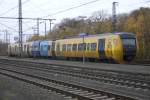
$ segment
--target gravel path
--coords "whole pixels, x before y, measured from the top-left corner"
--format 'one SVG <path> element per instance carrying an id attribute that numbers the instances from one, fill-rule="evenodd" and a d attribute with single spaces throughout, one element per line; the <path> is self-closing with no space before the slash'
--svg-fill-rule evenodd
<path id="1" fill-rule="evenodd" d="M 6 76 L 0 75 L 0 100 L 68 100 L 70 99 L 63 97 L 65 96 L 59 95 L 56 93 L 46 90 L 30 84 L 25 83 L 21 81 L 16 80 Z"/>

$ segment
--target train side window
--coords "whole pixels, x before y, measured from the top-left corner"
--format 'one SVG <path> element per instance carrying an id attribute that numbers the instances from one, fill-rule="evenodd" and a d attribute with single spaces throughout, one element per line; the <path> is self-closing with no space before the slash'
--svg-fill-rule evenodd
<path id="1" fill-rule="evenodd" d="M 38 51 L 38 46 L 34 47 L 36 48 L 36 51 Z"/>
<path id="2" fill-rule="evenodd" d="M 48 47 L 46 46 L 48 45 L 44 45 L 44 48 Z"/>
<path id="3" fill-rule="evenodd" d="M 33 46 L 33 50 L 35 51 L 35 46 Z"/>
<path id="4" fill-rule="evenodd" d="M 32 46 L 32 50 L 35 51 L 35 46 Z"/>
<path id="5" fill-rule="evenodd" d="M 117 41 L 118 43 L 117 39 L 114 39 L 113 42 L 114 45 L 117 46 Z"/>
<path id="6" fill-rule="evenodd" d="M 97 44 L 95 43 L 91 43 L 91 51 L 95 51 L 97 46 Z"/>
<path id="7" fill-rule="evenodd" d="M 24 45 L 24 50 L 26 50 L 26 45 Z"/>
<path id="8" fill-rule="evenodd" d="M 16 51 L 17 47 L 16 49 L 16 45 L 14 50 Z"/>
<path id="9" fill-rule="evenodd" d="M 66 44 L 63 44 L 62 51 L 66 51 Z"/>
<path id="10" fill-rule="evenodd" d="M 83 47 L 81 46 L 84 44 L 81 43 L 79 44 L 78 45 L 78 51 L 81 51 Z"/>
<path id="11" fill-rule="evenodd" d="M 47 52 L 47 45 L 42 46 L 45 48 L 43 48 L 45 52 L 46 50 Z"/>
<path id="12" fill-rule="evenodd" d="M 107 44 L 107 48 L 111 49 L 112 47 L 112 43 L 111 39 L 109 39 Z"/>
<path id="13" fill-rule="evenodd" d="M 85 42 L 84 44 L 83 47 L 84 45 L 84 50 L 86 50 L 86 48 L 87 44 Z"/>
<path id="14" fill-rule="evenodd" d="M 51 50 L 51 46 L 49 44 L 48 46 L 48 50 Z"/>
<path id="15" fill-rule="evenodd" d="M 60 51 L 60 44 L 58 42 L 57 46 L 56 51 Z"/>
<path id="16" fill-rule="evenodd" d="M 38 46 L 36 46 L 34 47 L 35 51 L 38 51 L 39 50 Z"/>
<path id="17" fill-rule="evenodd" d="M 41 51 L 43 51 L 43 45 L 41 45 Z"/>
<path id="18" fill-rule="evenodd" d="M 34 46 L 31 46 L 31 47 L 34 52 Z"/>
<path id="19" fill-rule="evenodd" d="M 82 51 L 83 50 L 83 45 L 84 46 L 84 51 L 85 49 L 86 51 L 86 43 L 83 44 L 85 45 L 82 44 L 84 43 L 79 43 L 81 44 L 78 44 L 78 51 Z"/>
<path id="20" fill-rule="evenodd" d="M 41 51 L 43 51 L 43 44 L 41 47 Z"/>
<path id="21" fill-rule="evenodd" d="M 27 51 L 29 51 L 29 45 L 27 45 Z"/>
<path id="22" fill-rule="evenodd" d="M 67 44 L 67 51 L 71 51 L 71 44 Z"/>
<path id="23" fill-rule="evenodd" d="M 32 46 L 30 46 L 30 50 L 33 50 Z"/>
<path id="24" fill-rule="evenodd" d="M 74 51 L 78 50 L 77 49 L 77 44 L 73 44 L 72 49 Z"/>
<path id="25" fill-rule="evenodd" d="M 90 49 L 90 43 L 87 43 L 87 51 L 91 50 Z"/>

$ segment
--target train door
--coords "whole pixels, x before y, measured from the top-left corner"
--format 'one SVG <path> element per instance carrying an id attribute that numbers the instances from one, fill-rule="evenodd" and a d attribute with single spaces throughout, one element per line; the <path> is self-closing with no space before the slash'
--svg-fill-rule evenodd
<path id="1" fill-rule="evenodd" d="M 54 57 L 56 57 L 55 50 L 55 42 L 53 40 L 52 45 L 52 50 L 51 48 L 52 52 L 52 57 L 56 58 Z"/>
<path id="2" fill-rule="evenodd" d="M 27 44 L 27 55 L 29 56 L 30 55 L 29 48 L 29 44 Z"/>
<path id="3" fill-rule="evenodd" d="M 104 57 L 105 59 L 105 39 L 99 39 L 99 49 L 98 47 L 99 51 L 98 49 L 99 53 L 99 57 L 103 59 Z"/>
<path id="4" fill-rule="evenodd" d="M 56 54 L 57 56 L 61 56 L 60 51 L 60 43 L 57 43 L 56 46 Z"/>

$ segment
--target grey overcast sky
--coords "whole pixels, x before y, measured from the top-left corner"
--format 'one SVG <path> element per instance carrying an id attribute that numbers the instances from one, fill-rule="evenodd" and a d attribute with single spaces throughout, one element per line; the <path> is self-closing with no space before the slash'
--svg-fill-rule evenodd
<path id="1" fill-rule="evenodd" d="M 54 25 L 60 22 L 62 19 L 67 18 L 72 18 L 80 16 L 87 16 L 87 17 L 91 16 L 93 12 L 103 10 L 107 11 L 107 13 L 111 15 L 112 7 L 112 2 L 114 1 L 119 2 L 118 6 L 117 7 L 117 13 L 128 13 L 132 11 L 141 7 L 150 7 L 150 0 L 22 0 L 23 17 L 26 18 L 26 17 L 33 18 L 54 18 L 57 20 L 53 21 Z M 1 7 L 0 13 L 0 17 L 18 17 L 18 0 L 0 0 L 0 9 Z M 4 37 L 3 32 L 6 28 L 10 34 L 11 33 L 12 33 L 11 37 L 13 38 L 13 37 L 18 35 L 17 30 L 18 32 L 18 20 L 6 19 L 0 19 L 0 35 L 1 39 Z M 36 27 L 36 21 L 30 20 L 23 20 L 23 32 L 26 34 L 33 34 L 33 30 L 32 27 Z M 61 13 L 57 13 L 57 12 L 70 8 L 75 7 L 88 2 L 92 2 L 90 1 L 97 1 L 74 9 Z M 41 23 L 40 26 L 40 33 L 43 34 L 44 32 L 44 23 Z M 49 25 L 47 21 L 47 30 L 49 29 Z"/>

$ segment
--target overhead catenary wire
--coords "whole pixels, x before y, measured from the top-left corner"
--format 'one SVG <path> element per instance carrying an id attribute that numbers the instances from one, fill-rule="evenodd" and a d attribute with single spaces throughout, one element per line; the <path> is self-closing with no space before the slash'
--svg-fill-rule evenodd
<path id="1" fill-rule="evenodd" d="M 4 12 L 0 14 L 0 16 L 7 14 L 11 11 L 12 11 L 17 8 L 18 8 L 18 5 L 17 5 L 13 7 Z M 30 0 L 27 0 L 22 3 L 23 4 L 28 3 Z"/>
<path id="2" fill-rule="evenodd" d="M 33 20 L 38 20 L 36 19 L 41 20 L 54 20 L 56 19 L 52 19 L 48 18 L 50 19 L 42 18 L 21 18 L 22 19 Z M 2 19 L 20 19 L 20 18 L 16 17 L 0 17 Z"/>
<path id="3" fill-rule="evenodd" d="M 57 12 L 46 16 L 40 18 L 44 18 L 54 15 L 65 12 L 70 10 L 74 10 L 73 9 L 81 7 L 89 4 L 94 3 L 98 1 L 101 1 L 99 0 L 95 0 L 93 1 L 89 1 L 91 2 L 84 3 L 80 5 L 76 6 L 63 10 Z M 27 29 L 31 30 L 29 29 L 32 29 L 32 27 L 31 27 Z M 44 23 L 44 21 L 42 22 L 39 24 Z M 27 31 L 29 31 L 27 30 L 25 30 Z"/>
<path id="4" fill-rule="evenodd" d="M 53 13 L 49 15 L 46 16 L 48 17 L 54 15 L 55 15 L 65 12 L 78 8 L 92 3 L 99 1 L 100 0 L 94 0 L 92 1 L 78 5 L 70 8 L 66 9 Z M 146 2 L 150 2 L 148 1 L 150 0 L 146 1 Z M 37 20 L 37 18 L 34 19 Z M 30 0 L 25 0 L 28 1 Z M 16 19 L 18 18 L 13 18 Z M 43 17 L 42 16 L 42 18 L 43 18 Z M 24 19 L 24 18 L 23 17 L 23 19 Z M 27 17 L 27 19 L 28 19 L 28 18 Z"/>
<path id="5" fill-rule="evenodd" d="M 40 17 L 43 18 L 48 17 L 62 13 L 75 9 L 86 5 L 94 3 L 98 1 L 101 1 L 99 0 L 94 0 L 86 3 L 80 4 L 80 5 L 69 8 L 56 12 L 46 16 Z"/>
<path id="6" fill-rule="evenodd" d="M 31 20 L 38 20 L 36 19 L 41 20 L 51 20 L 49 21 L 54 20 L 56 19 L 50 19 L 38 18 L 22 18 L 20 19 Z M 0 19 L 12 19 L 16 20 L 20 18 L 12 17 L 0 17 Z M 22 32 L 25 32 L 32 29 L 32 27 L 29 28 Z M 40 22 L 39 24 L 43 23 L 44 22 Z M 8 28 L 6 25 L 5 26 Z M 4 25 L 3 24 L 3 26 L 4 26 Z"/>
<path id="7" fill-rule="evenodd" d="M 57 19 L 52 19 L 40 18 L 22 18 L 20 19 L 33 20 L 49 20 L 51 23 L 52 20 L 56 20 Z M 0 17 L 0 19 L 19 19 L 21 18 L 13 17 Z M 39 24 L 43 23 L 44 22 L 40 22 Z M 31 28 L 33 27 L 29 28 L 29 29 L 33 29 Z"/>
<path id="8" fill-rule="evenodd" d="M 0 25 L 4 26 L 14 31 L 15 32 L 19 32 L 17 30 L 4 24 L 2 23 L 0 23 Z"/>
<path id="9" fill-rule="evenodd" d="M 37 6 L 32 2 L 31 1 L 32 6 L 35 6 L 33 7 L 40 10 L 38 11 L 42 11 L 43 13 L 44 10 Z"/>
<path id="10" fill-rule="evenodd" d="M 89 1 L 91 2 L 84 3 L 80 5 L 76 6 L 63 10 L 57 12 L 50 15 L 47 16 L 49 16 L 54 15 L 65 12 L 70 10 L 84 6 L 98 1 L 100 0 L 95 0 L 93 1 Z M 19 18 L 7 17 L 0 17 L 0 18 L 11 19 L 17 19 Z M 35 20 L 39 19 L 39 18 L 21 18 L 24 19 L 30 19 Z M 48 19 L 44 19 L 40 18 L 40 19 L 42 20 L 46 20 Z M 52 20 L 53 20 L 53 19 L 52 18 Z M 43 22 L 42 21 L 42 23 L 43 23 Z M 40 24 L 41 24 L 41 23 L 40 22 Z"/>

